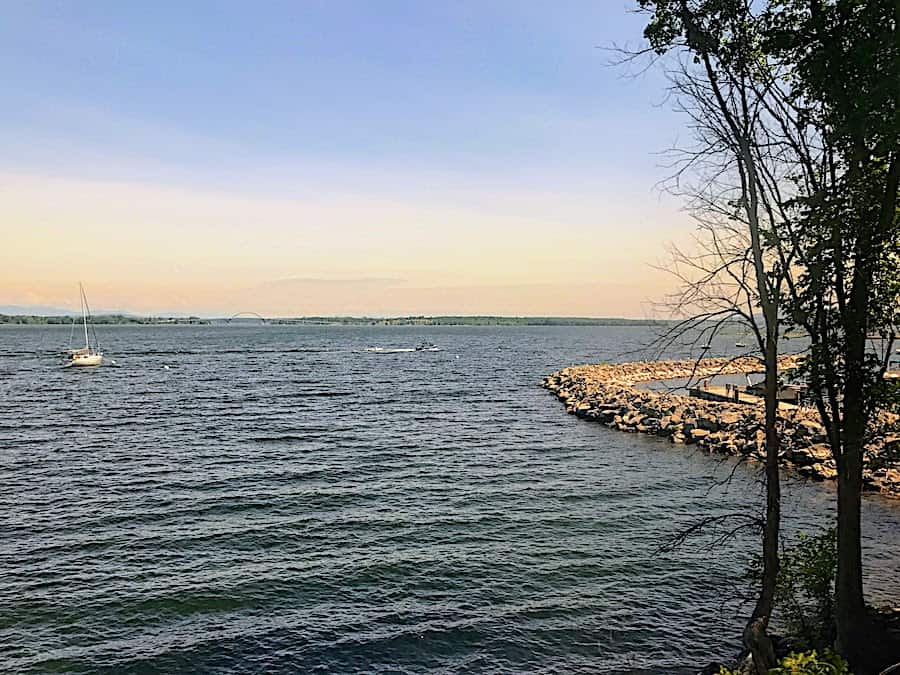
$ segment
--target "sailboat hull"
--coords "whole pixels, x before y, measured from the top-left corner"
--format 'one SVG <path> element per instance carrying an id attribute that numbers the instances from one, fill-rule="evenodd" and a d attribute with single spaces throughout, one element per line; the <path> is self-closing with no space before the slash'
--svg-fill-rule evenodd
<path id="1" fill-rule="evenodd" d="M 79 367 L 98 366 L 102 364 L 103 358 L 102 354 L 91 354 L 79 355 L 75 354 L 72 358 L 70 365 Z"/>

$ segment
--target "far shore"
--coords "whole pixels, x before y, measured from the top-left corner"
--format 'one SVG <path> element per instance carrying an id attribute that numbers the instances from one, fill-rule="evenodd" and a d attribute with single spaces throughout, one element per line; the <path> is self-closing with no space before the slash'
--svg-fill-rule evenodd
<path id="1" fill-rule="evenodd" d="M 102 313 L 91 317 L 92 324 L 101 325 L 303 325 L 416 326 L 666 326 L 668 321 L 609 317 L 463 316 L 406 316 L 400 317 L 330 316 L 282 317 L 266 317 L 250 312 L 229 317 L 169 316 L 142 316 Z M 25 325 L 68 325 L 81 319 L 81 315 L 48 315 L 0 314 L 0 324 Z"/>

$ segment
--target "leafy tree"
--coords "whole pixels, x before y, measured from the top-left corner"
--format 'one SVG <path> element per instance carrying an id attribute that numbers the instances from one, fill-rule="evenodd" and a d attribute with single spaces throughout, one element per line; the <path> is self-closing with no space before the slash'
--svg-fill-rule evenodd
<path id="1" fill-rule="evenodd" d="M 644 34 L 658 54 L 681 48 L 691 56 L 695 70 L 690 73 L 687 93 L 708 94 L 712 103 L 686 108 L 694 127 L 718 134 L 726 152 L 731 152 L 741 180 L 732 219 L 747 226 L 758 279 L 758 306 L 767 330 L 760 342 L 769 374 L 768 349 L 776 349 L 779 328 L 801 327 L 810 337 L 811 345 L 804 369 L 838 467 L 837 568 L 835 586 L 837 648 L 854 663 L 877 662 L 877 650 L 865 649 L 873 633 L 864 605 L 860 521 L 864 449 L 878 409 L 888 404 L 891 391 L 881 380 L 900 325 L 900 217 L 897 212 L 900 159 L 900 4 L 895 0 L 771 0 L 762 3 L 733 0 L 637 0 L 652 15 Z M 777 556 L 762 574 L 762 593 L 754 613 L 758 628 L 766 626 Z M 887 346 L 879 359 L 866 340 L 875 333 Z M 768 501 L 779 495 L 767 462 Z M 767 508 L 767 537 L 779 509 Z M 772 554 L 772 542 L 764 537 L 764 550 Z M 778 447 L 775 433 L 766 446 Z M 716 199 L 704 194 L 707 207 Z"/>
<path id="2" fill-rule="evenodd" d="M 900 321 L 900 213 L 897 196 L 900 179 L 900 4 L 894 0 L 789 0 L 772 3 L 767 16 L 767 50 L 790 66 L 792 79 L 789 103 L 800 133 L 793 134 L 798 143 L 812 135 L 820 145 L 821 164 L 799 164 L 796 179 L 805 182 L 804 194 L 786 204 L 798 214 L 793 243 L 803 269 L 786 300 L 791 320 L 810 334 L 811 346 L 805 369 L 838 467 L 838 507 L 836 597 L 837 648 L 854 663 L 869 659 L 872 626 L 867 617 L 862 584 L 861 507 L 864 449 L 874 416 L 890 393 L 881 380 L 888 362 L 868 348 L 867 338 L 876 333 L 887 345 L 886 354 L 890 356 Z M 799 154 L 806 159 L 812 154 L 805 150 Z"/>

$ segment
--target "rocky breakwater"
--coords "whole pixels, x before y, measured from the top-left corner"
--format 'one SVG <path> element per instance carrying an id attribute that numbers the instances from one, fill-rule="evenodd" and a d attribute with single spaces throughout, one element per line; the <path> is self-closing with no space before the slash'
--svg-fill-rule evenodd
<path id="1" fill-rule="evenodd" d="M 666 437 L 673 443 L 693 444 L 710 453 L 745 457 L 752 461 L 763 461 L 765 452 L 764 411 L 762 405 L 710 401 L 661 391 L 652 391 L 635 387 L 640 382 L 689 378 L 694 381 L 719 375 L 759 372 L 759 361 L 748 358 L 735 360 L 711 358 L 698 361 L 655 361 L 575 366 L 562 369 L 546 377 L 541 383 L 564 403 L 569 413 L 626 432 L 646 433 Z M 834 479 L 837 473 L 825 432 L 815 411 L 783 406 L 779 413 L 779 428 L 782 441 L 781 460 L 786 467 L 810 478 L 820 480 Z M 900 466 L 887 460 L 897 456 L 900 449 L 900 433 L 884 435 L 867 448 L 866 487 L 900 499 Z M 787 356 L 780 361 L 783 369 L 798 366 L 797 357 Z"/>

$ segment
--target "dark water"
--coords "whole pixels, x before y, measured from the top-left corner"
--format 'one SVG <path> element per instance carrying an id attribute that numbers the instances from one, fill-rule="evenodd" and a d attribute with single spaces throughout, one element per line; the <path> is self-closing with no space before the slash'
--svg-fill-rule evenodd
<path id="1" fill-rule="evenodd" d="M 740 631 L 735 594 L 745 555 L 739 545 L 708 551 L 695 544 L 667 555 L 654 552 L 658 545 L 699 515 L 755 510 L 760 494 L 753 469 L 741 467 L 728 487 L 712 487 L 730 472 L 729 465 L 654 438 L 623 434 L 572 418 L 537 384 L 541 376 L 567 364 L 614 359 L 647 336 L 637 328 L 323 328 L 236 326 L 228 327 L 100 327 L 104 348 L 120 367 L 58 370 L 50 352 L 68 341 L 67 327 L 0 327 L 0 671 L 255 672 L 510 672 L 679 673 L 734 652 Z M 869 587 L 875 597 L 898 599 L 900 508 L 869 497 L 866 506 Z M 787 492 L 791 528 L 811 529 L 830 506 L 830 487 L 798 484 Z M 365 354 L 365 346 L 406 346 L 423 338 L 443 346 L 438 353 Z"/>

